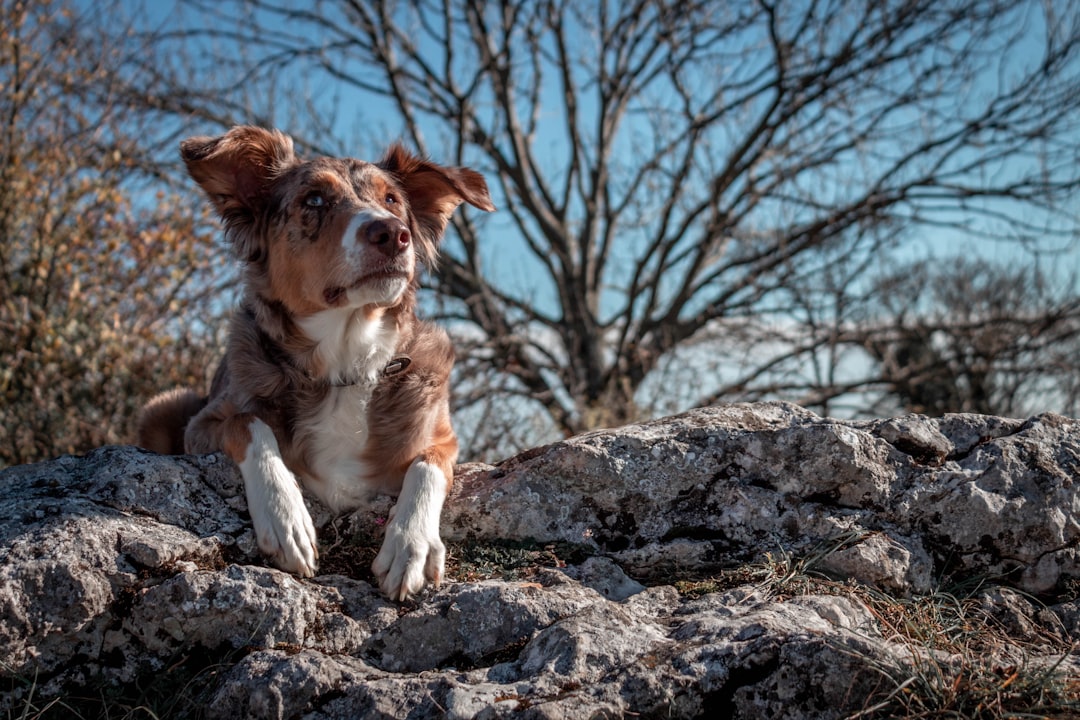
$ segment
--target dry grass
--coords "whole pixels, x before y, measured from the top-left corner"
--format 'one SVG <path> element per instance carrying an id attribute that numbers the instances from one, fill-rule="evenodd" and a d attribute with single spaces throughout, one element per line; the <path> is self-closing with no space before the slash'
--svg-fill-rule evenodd
<path id="1" fill-rule="evenodd" d="M 977 596 L 992 589 L 987 583 L 972 580 L 928 595 L 907 599 L 893 597 L 850 581 L 840 582 L 814 570 L 822 558 L 857 539 L 845 536 L 824 544 L 800 558 L 784 552 L 766 555 L 763 561 L 727 570 L 707 578 L 677 581 L 673 584 L 684 596 L 693 597 L 751 585 L 768 597 L 779 600 L 806 594 L 840 595 L 864 604 L 874 618 L 883 637 L 907 651 L 908 661 L 885 662 L 876 657 L 860 656 L 868 670 L 881 676 L 881 691 L 865 699 L 864 704 L 850 719 L 907 719 L 1000 720 L 1022 718 L 1080 719 L 1080 658 L 1063 627 L 1046 627 L 1046 615 L 1029 619 L 1032 627 L 1044 626 L 1036 638 L 1017 637 L 985 611 Z M 1039 606 L 1036 598 L 1026 598 L 1033 610 Z"/>
<path id="2" fill-rule="evenodd" d="M 160 672 L 147 675 L 133 683 L 121 686 L 102 681 L 94 685 L 73 689 L 56 697 L 41 698 L 36 679 L 14 678 L 5 689 L 5 695 L 21 698 L 18 706 L 7 711 L 6 720 L 163 720 L 167 718 L 178 720 L 199 720 L 208 706 L 219 674 L 232 667 L 246 651 L 242 650 L 223 650 L 219 652 L 195 649 L 172 658 Z"/>
<path id="3" fill-rule="evenodd" d="M 1014 637 L 985 611 L 975 599 L 944 592 L 909 600 L 898 600 L 865 590 L 857 594 L 877 620 L 884 636 L 910 650 L 910 662 L 883 663 L 867 658 L 868 667 L 882 676 L 884 689 L 880 697 L 868 698 L 863 709 L 852 718 L 975 718 L 985 720 L 1011 718 L 1080 718 L 1080 665 L 1076 661 L 1074 644 L 1063 643 L 1061 634 L 1046 631 L 1038 640 Z"/>

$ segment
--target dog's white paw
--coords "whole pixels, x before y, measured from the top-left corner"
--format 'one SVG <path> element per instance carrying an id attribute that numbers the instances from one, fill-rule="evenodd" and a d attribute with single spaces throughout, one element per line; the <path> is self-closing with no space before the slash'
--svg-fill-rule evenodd
<path id="1" fill-rule="evenodd" d="M 272 558 L 274 564 L 281 569 L 305 577 L 313 577 L 317 568 L 318 553 L 315 529 L 296 479 L 281 458 L 277 443 L 270 428 L 257 419 L 250 426 L 252 439 L 240 469 L 244 479 L 249 510 L 260 550 Z"/>
<path id="2" fill-rule="evenodd" d="M 269 494 L 262 512 L 252 510 L 251 515 L 260 550 L 271 558 L 278 568 L 305 577 L 314 577 L 318 558 L 316 535 L 312 520 L 294 480 L 290 480 L 292 485 L 281 488 L 282 492 Z"/>
<path id="3" fill-rule="evenodd" d="M 402 601 L 419 592 L 429 580 L 437 588 L 441 582 L 445 563 L 445 548 L 439 534 L 439 520 L 447 487 L 446 477 L 438 467 L 418 460 L 408 470 L 398 502 L 391 511 L 382 546 L 371 567 L 379 582 L 380 589 L 392 600 Z"/>
<path id="4" fill-rule="evenodd" d="M 371 568 L 379 580 L 380 589 L 392 600 L 402 601 L 419 592 L 429 580 L 435 587 L 439 587 L 444 569 L 445 557 L 445 548 L 437 533 L 430 535 L 415 527 L 409 527 L 402 523 L 391 522 L 387 525 L 385 540 Z"/>

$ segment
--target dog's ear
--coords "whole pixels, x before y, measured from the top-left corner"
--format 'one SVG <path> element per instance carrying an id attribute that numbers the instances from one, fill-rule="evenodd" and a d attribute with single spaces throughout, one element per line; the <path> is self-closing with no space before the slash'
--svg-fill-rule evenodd
<path id="1" fill-rule="evenodd" d="M 258 216 L 268 205 L 270 184 L 281 172 L 296 162 L 292 138 L 278 131 L 249 126 L 236 126 L 220 137 L 191 137 L 180 144 L 181 155 L 191 176 L 205 191 L 225 224 L 226 235 L 241 258 L 250 262 L 258 262 L 266 252 L 254 231 Z"/>
<path id="2" fill-rule="evenodd" d="M 467 168 L 440 166 L 417 156 L 395 143 L 388 150 L 378 166 L 394 176 L 405 190 L 410 208 L 418 226 L 417 248 L 421 259 L 429 268 L 434 267 L 439 243 L 454 211 L 464 201 L 478 208 L 489 212 L 495 210 L 483 175 Z"/>

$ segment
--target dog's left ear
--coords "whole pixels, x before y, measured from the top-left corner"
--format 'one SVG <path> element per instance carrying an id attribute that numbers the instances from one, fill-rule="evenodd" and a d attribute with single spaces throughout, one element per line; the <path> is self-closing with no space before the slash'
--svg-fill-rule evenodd
<path id="1" fill-rule="evenodd" d="M 464 201 L 486 212 L 495 211 L 487 185 L 482 175 L 468 168 L 441 166 L 416 156 L 399 144 L 394 143 L 378 165 L 396 178 L 405 190 L 410 208 L 417 223 L 420 236 L 417 245 L 422 260 L 429 268 L 435 265 L 437 247 L 455 209 Z"/>

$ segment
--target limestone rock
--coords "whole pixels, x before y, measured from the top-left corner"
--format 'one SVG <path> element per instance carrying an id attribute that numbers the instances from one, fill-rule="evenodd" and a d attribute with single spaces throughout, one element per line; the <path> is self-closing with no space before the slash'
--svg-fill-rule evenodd
<path id="1" fill-rule="evenodd" d="M 511 661 L 468 670 L 448 666 L 421 674 L 398 675 L 379 670 L 353 657 L 323 657 L 304 651 L 292 657 L 275 650 L 251 654 L 234 669 L 211 705 L 213 717 L 291 717 L 304 710 L 307 718 L 351 718 L 382 714 L 423 718 L 519 717 L 585 717 L 626 712 L 694 717 L 731 709 L 736 717 L 784 717 L 782 709 L 801 696 L 801 717 L 840 717 L 839 699 L 877 681 L 877 675 L 858 659 L 890 660 L 894 652 L 886 641 L 854 632 L 872 625 L 867 611 L 837 597 L 800 598 L 798 602 L 725 604 L 708 601 L 685 603 L 669 588 L 656 588 L 619 604 L 601 599 L 537 632 Z M 853 671 L 837 675 L 839 668 Z"/>
<path id="2" fill-rule="evenodd" d="M 1024 422 L 957 414 L 937 421 L 915 415 L 879 423 L 848 423 L 821 418 L 789 404 L 772 403 L 706 408 L 644 424 L 582 435 L 491 467 L 471 465 L 457 482 L 458 490 L 445 515 L 451 539 L 479 537 L 574 543 L 617 559 L 632 575 L 659 576 L 679 567 L 717 567 L 757 559 L 770 549 L 812 553 L 847 533 L 879 538 L 859 550 L 863 560 L 847 562 L 843 570 L 858 580 L 903 593 L 925 592 L 945 568 L 1005 576 L 1025 591 L 1046 592 L 1080 575 L 1080 492 L 1080 428 L 1075 420 L 1049 414 Z"/>
<path id="3" fill-rule="evenodd" d="M 32 677 L 37 698 L 137 683 L 194 654 L 215 658 L 213 673 L 197 676 L 208 716 L 228 718 L 479 717 L 579 717 L 633 714 L 681 717 L 844 718 L 899 681 L 914 661 L 952 662 L 904 642 L 867 603 L 874 597 L 915 598 L 935 592 L 941 579 L 996 582 L 969 601 L 969 617 L 1032 646 L 1051 642 L 1040 656 L 1052 667 L 1055 653 L 1080 639 L 1080 618 L 1073 590 L 1080 581 L 1080 428 L 1075 420 L 1047 414 L 1024 421 L 969 415 L 841 423 L 781 402 L 706 408 L 648 423 L 581 435 L 493 465 L 462 465 L 442 521 L 452 560 L 457 547 L 534 548 L 546 567 L 483 580 L 449 581 L 404 606 L 385 601 L 365 576 L 390 504 L 385 498 L 337 522 L 312 502 L 328 573 L 306 581 L 264 566 L 252 538 L 241 479 L 232 464 L 218 456 L 168 458 L 121 446 L 0 472 L 0 675 L 0 708 L 20 716 Z M 844 593 L 792 592 L 783 579 L 821 575 L 866 589 Z M 726 584 L 708 587 L 710 577 L 727 577 Z M 333 561 L 352 552 L 353 563 Z"/>

